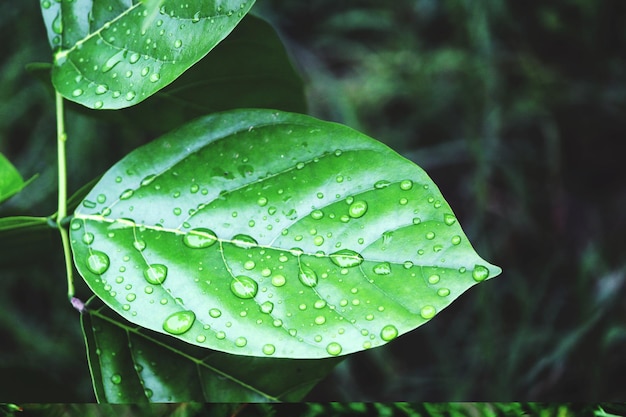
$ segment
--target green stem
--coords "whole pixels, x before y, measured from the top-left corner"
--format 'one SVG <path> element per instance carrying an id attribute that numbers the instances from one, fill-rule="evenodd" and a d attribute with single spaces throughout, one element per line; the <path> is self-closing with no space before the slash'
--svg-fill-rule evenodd
<path id="1" fill-rule="evenodd" d="M 71 251 L 69 241 L 69 236 L 67 228 L 62 225 L 62 221 L 67 217 L 67 180 L 66 157 L 66 146 L 67 136 L 65 131 L 63 97 L 56 91 L 57 145 L 58 167 L 58 206 L 56 223 L 61 236 L 65 260 L 68 290 L 67 294 L 70 301 L 75 294 L 73 278 L 73 268 L 71 258 Z"/>

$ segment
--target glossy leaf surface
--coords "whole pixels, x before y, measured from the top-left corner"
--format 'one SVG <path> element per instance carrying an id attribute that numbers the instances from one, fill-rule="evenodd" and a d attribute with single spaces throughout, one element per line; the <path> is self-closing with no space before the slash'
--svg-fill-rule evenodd
<path id="1" fill-rule="evenodd" d="M 86 342 L 91 373 L 98 402 L 119 403 L 199 401 L 204 402 L 221 402 L 298 401 L 337 364 L 340 358 L 331 358 L 323 360 L 303 360 L 243 357 L 200 348 L 136 326 L 122 319 L 105 306 L 99 306 L 81 316 L 81 323 Z"/>
<path id="2" fill-rule="evenodd" d="M 120 0 L 105 2 L 94 2 L 90 0 L 58 1 L 42 0 L 41 7 L 51 46 L 56 50 L 52 76 L 53 85 L 64 97 L 90 108 L 101 109 L 119 109 L 137 104 L 169 84 L 200 59 L 228 35 L 253 5 L 254 0 L 189 0 L 183 3 L 175 0 L 152 1 Z"/>
<path id="3" fill-rule="evenodd" d="M 380 346 L 428 321 L 470 287 L 501 272 L 499 268 L 484 261 L 474 251 L 448 204 L 425 172 L 384 145 L 349 128 L 301 115 L 264 110 L 240 110 L 204 117 L 129 154 L 106 173 L 75 212 L 71 233 L 75 264 L 93 291 L 117 312 L 133 323 L 212 349 L 242 355 L 294 358 L 316 358 L 341 355 Z"/>
<path id="4" fill-rule="evenodd" d="M 3 202 L 20 191 L 25 185 L 25 183 L 22 177 L 17 170 L 5 156 L 0 152 L 0 202 Z"/>

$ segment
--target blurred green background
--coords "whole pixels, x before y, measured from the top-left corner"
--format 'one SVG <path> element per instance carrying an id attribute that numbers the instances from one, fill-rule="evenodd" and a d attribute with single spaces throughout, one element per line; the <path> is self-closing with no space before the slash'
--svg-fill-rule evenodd
<path id="1" fill-rule="evenodd" d="M 253 10 L 275 24 L 306 84 L 311 115 L 344 123 L 382 141 L 426 169 L 443 192 L 480 255 L 503 268 L 502 276 L 470 290 L 431 322 L 385 347 L 350 356 L 307 397 L 313 401 L 531 401 L 626 401 L 626 184 L 626 40 L 624 0 L 555 0 L 551 2 L 490 0 L 401 0 L 382 2 L 361 0 L 293 2 L 259 0 Z M 78 402 L 94 400 L 77 314 L 66 300 L 62 253 L 56 231 L 33 235 L 2 237 L 0 259 L 0 402 Z M 56 211 L 56 171 L 54 102 L 44 86 L 23 69 L 31 61 L 50 61 L 50 53 L 36 0 L 0 3 L 0 149 L 26 178 L 40 174 L 26 190 L 0 207 L 0 216 L 23 214 L 46 216 Z M 72 192 L 99 175 L 129 151 L 154 138 L 136 131 L 69 112 L 69 188 Z M 86 298 L 88 291 L 79 283 L 78 294 Z"/>

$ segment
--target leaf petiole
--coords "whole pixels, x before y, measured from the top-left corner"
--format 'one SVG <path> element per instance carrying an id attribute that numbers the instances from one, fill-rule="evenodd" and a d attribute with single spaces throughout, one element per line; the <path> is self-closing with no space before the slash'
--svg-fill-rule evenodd
<path id="1" fill-rule="evenodd" d="M 69 236 L 65 220 L 67 216 L 67 180 L 66 157 L 66 147 L 67 135 L 65 131 L 64 118 L 64 108 L 63 97 L 57 91 L 55 94 L 57 134 L 58 181 L 58 207 L 56 221 L 56 225 L 60 232 L 64 252 L 66 271 L 68 290 L 67 294 L 70 301 L 72 301 L 75 292 L 74 288 L 72 263 Z"/>

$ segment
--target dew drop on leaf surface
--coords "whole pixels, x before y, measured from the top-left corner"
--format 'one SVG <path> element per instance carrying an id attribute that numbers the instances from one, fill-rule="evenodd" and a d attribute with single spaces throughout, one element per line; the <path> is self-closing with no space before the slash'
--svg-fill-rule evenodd
<path id="1" fill-rule="evenodd" d="M 241 275 L 234 278 L 231 282 L 231 290 L 233 294 L 240 298 L 244 299 L 253 298 L 257 294 L 258 288 L 258 284 L 251 278 L 247 276 Z"/>
<path id="2" fill-rule="evenodd" d="M 144 277 L 150 284 L 157 285 L 162 284 L 166 280 L 168 271 L 166 266 L 161 264 L 153 264 L 144 269 L 143 273 Z"/>
<path id="3" fill-rule="evenodd" d="M 163 329 L 167 332 L 171 334 L 178 335 L 182 334 L 188 331 L 192 326 L 195 320 L 195 314 L 191 311 L 184 311 L 176 312 L 167 317 L 163 323 Z"/>
<path id="4" fill-rule="evenodd" d="M 91 254 L 87 259 L 87 268 L 93 273 L 97 275 L 102 275 L 109 268 L 110 262 L 108 255 L 103 252 L 94 250 Z"/>

